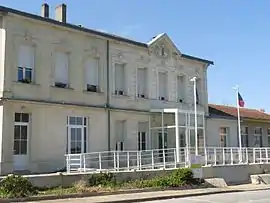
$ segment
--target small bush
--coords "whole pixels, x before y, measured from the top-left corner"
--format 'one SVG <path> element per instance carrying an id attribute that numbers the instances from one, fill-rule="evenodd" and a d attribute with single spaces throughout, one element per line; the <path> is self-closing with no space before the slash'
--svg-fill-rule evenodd
<path id="1" fill-rule="evenodd" d="M 192 184 L 193 180 L 193 173 L 191 169 L 187 168 L 181 168 L 171 172 L 173 173 L 168 176 L 168 181 L 169 187 L 177 187 L 185 185 Z"/>
<path id="2" fill-rule="evenodd" d="M 89 186 L 114 186 L 116 185 L 116 181 L 115 176 L 111 173 L 101 173 L 97 174 L 94 174 L 90 176 L 89 181 Z"/>
<path id="3" fill-rule="evenodd" d="M 25 197 L 37 194 L 37 190 L 36 189 L 28 179 L 21 176 L 13 175 L 9 175 L 0 182 L 0 192 L 4 197 L 13 198 Z"/>

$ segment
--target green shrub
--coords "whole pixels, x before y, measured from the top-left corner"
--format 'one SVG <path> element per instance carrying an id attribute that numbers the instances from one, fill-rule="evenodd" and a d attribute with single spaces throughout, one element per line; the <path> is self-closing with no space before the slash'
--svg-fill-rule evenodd
<path id="1" fill-rule="evenodd" d="M 111 173 L 101 173 L 97 174 L 94 174 L 90 176 L 89 181 L 89 186 L 112 186 L 116 185 L 116 181 L 115 176 Z"/>
<path id="2" fill-rule="evenodd" d="M 28 179 L 21 176 L 15 175 L 9 175 L 0 182 L 0 192 L 4 197 L 13 198 L 25 197 L 37 194 L 37 190 L 36 189 Z"/>
<path id="3" fill-rule="evenodd" d="M 165 187 L 180 187 L 180 186 L 192 184 L 193 180 L 193 173 L 191 169 L 183 168 L 173 171 L 170 175 L 166 176 L 158 176 L 152 179 L 146 180 L 135 180 L 133 183 L 135 187 L 140 188 L 148 188 L 153 187 L 155 188 L 160 187 L 164 188 Z"/>
<path id="4" fill-rule="evenodd" d="M 191 169 L 187 168 L 181 168 L 171 172 L 173 173 L 168 176 L 168 181 L 169 187 L 177 187 L 185 185 L 192 184 L 193 180 L 193 173 Z"/>

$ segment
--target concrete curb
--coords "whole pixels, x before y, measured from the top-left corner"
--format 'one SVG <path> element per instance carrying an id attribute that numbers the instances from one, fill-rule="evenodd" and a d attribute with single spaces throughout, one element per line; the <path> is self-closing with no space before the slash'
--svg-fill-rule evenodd
<path id="1" fill-rule="evenodd" d="M 110 203 L 118 203 L 137 202 L 142 202 L 149 201 L 162 200 L 178 198 L 192 197 L 208 195 L 227 193 L 240 192 L 257 191 L 270 190 L 270 186 L 269 188 L 249 189 L 227 189 L 216 191 L 203 192 L 184 194 L 179 194 L 163 196 L 146 197 L 122 200 L 110 200 Z M 152 191 L 148 191 L 142 190 L 144 191 L 139 191 L 125 192 L 125 191 L 106 193 L 90 193 L 80 194 L 60 195 L 40 196 L 25 198 L 4 199 L 0 199 L 0 203 L 22 202 L 35 201 L 54 200 L 76 198 L 83 198 L 99 196 L 106 196 L 124 194 L 140 193 L 150 192 Z M 99 201 L 99 203 L 108 203 L 108 201 Z M 163 190 L 157 190 L 160 191 L 165 191 Z"/>

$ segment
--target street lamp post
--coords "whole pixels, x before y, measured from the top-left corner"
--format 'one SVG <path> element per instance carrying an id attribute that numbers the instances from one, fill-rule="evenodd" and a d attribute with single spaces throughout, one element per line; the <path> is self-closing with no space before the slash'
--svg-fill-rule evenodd
<path id="1" fill-rule="evenodd" d="M 195 155 L 198 156 L 198 142 L 197 127 L 197 102 L 196 83 L 197 78 L 195 77 L 194 77 L 189 81 L 193 82 L 193 86 L 194 100 L 194 108 L 195 124 Z"/>

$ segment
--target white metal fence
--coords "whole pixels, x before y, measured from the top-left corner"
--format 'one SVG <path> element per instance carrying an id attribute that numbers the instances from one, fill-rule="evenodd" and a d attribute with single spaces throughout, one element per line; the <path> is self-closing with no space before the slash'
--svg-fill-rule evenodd
<path id="1" fill-rule="evenodd" d="M 78 154 L 66 154 L 66 165 L 68 173 L 77 172 L 89 172 L 110 171 L 114 172 L 119 171 L 130 171 L 134 170 L 138 171 L 143 170 L 150 170 L 173 169 L 183 167 L 188 167 L 190 164 L 190 155 L 194 154 L 194 148 L 181 148 L 179 153 L 180 161 L 176 162 L 176 149 L 159 149 L 140 151 L 116 151 L 98 152 Z M 222 148 L 206 147 L 208 148 L 200 148 L 199 153 L 203 160 L 202 166 L 221 165 L 253 164 L 270 163 L 270 148 L 242 148 L 242 150 L 236 147 Z"/>

